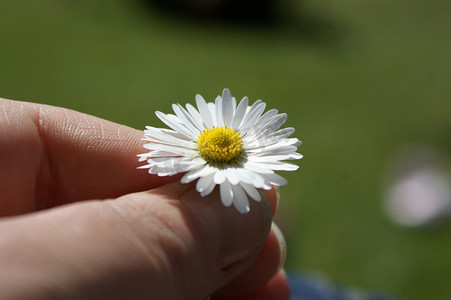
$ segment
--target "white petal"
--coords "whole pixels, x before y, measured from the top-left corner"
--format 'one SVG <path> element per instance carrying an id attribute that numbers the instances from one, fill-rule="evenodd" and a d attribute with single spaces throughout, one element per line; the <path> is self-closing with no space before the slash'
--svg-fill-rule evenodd
<path id="1" fill-rule="evenodd" d="M 199 179 L 196 184 L 196 190 L 199 192 L 203 192 L 208 187 L 209 183 L 209 177 L 203 177 Z"/>
<path id="2" fill-rule="evenodd" d="M 180 182 L 183 183 L 188 183 L 200 177 L 203 177 L 211 175 L 215 172 L 215 168 L 213 168 L 207 165 L 205 165 L 193 170 L 187 173 L 181 178 Z"/>
<path id="3" fill-rule="evenodd" d="M 142 140 L 147 141 L 153 143 L 163 144 L 172 145 L 189 149 L 193 148 L 191 147 L 192 143 L 186 141 L 181 139 L 175 140 L 176 138 L 169 136 L 167 139 L 165 135 L 160 133 L 161 134 L 157 134 L 154 136 L 149 135 L 151 134 L 146 134 L 144 138 L 142 138 Z M 175 139 L 173 140 L 170 139 Z"/>
<path id="4" fill-rule="evenodd" d="M 270 140 L 274 139 L 275 140 L 280 140 L 285 138 L 291 135 L 295 132 L 295 129 L 291 127 L 286 127 L 288 128 L 284 128 L 272 133 L 273 134 L 268 135 L 267 139 Z"/>
<path id="5" fill-rule="evenodd" d="M 181 139 L 168 134 L 163 132 L 160 130 L 156 128 L 147 127 L 147 128 L 144 132 L 145 136 L 144 136 L 143 140 L 150 141 L 158 141 L 161 143 L 170 144 L 180 146 L 187 148 L 190 148 L 191 144 L 184 139 Z"/>
<path id="6" fill-rule="evenodd" d="M 297 147 L 293 146 L 281 146 L 277 145 L 277 147 L 272 147 L 275 145 L 273 145 L 269 147 L 259 148 L 252 149 L 247 151 L 249 157 L 250 156 L 263 156 L 280 155 L 289 154 L 287 155 L 295 154 L 299 154 L 294 151 L 297 151 Z"/>
<path id="7" fill-rule="evenodd" d="M 186 104 L 186 107 L 192 118 L 192 120 L 196 122 L 198 128 L 202 130 L 202 132 L 205 128 L 205 124 L 203 123 L 203 119 L 201 115 L 199 113 L 190 103 Z"/>
<path id="8" fill-rule="evenodd" d="M 234 110 L 232 97 L 230 92 L 227 88 L 223 90 L 222 99 L 222 113 L 224 125 L 226 125 L 230 127 L 232 122 L 233 116 L 233 110 Z"/>
<path id="9" fill-rule="evenodd" d="M 253 199 L 258 202 L 261 201 L 261 196 L 258 190 L 253 186 L 252 185 L 241 182 L 240 184 L 241 186 L 249 196 Z"/>
<path id="10" fill-rule="evenodd" d="M 174 130 L 183 134 L 188 137 L 192 137 L 193 133 L 184 125 L 180 122 L 176 116 L 168 114 L 168 115 L 165 114 L 161 112 L 157 111 L 156 113 L 157 117 L 169 127 Z"/>
<path id="11" fill-rule="evenodd" d="M 164 166 L 159 166 L 151 164 L 150 163 L 149 172 L 151 174 L 156 174 L 159 176 L 169 176 L 174 175 L 180 172 L 185 172 L 187 167 L 185 166 L 175 166 L 171 169 Z"/>
<path id="12" fill-rule="evenodd" d="M 254 108 L 249 111 L 241 126 L 240 125 L 240 130 L 245 131 L 254 126 L 256 121 L 260 116 L 264 110 L 266 106 L 266 103 L 262 102 L 263 103 L 260 103 Z"/>
<path id="13" fill-rule="evenodd" d="M 272 189 L 272 185 L 264 185 L 262 188 L 262 189 L 267 190 L 271 190 Z"/>
<path id="14" fill-rule="evenodd" d="M 255 172 L 250 171 L 246 169 L 241 169 L 236 172 L 236 173 L 240 181 L 245 183 L 250 184 L 258 188 L 262 187 L 265 183 L 264 178 L 259 174 Z"/>
<path id="15" fill-rule="evenodd" d="M 152 143 L 147 143 L 149 144 L 144 144 L 143 147 L 150 150 L 161 150 L 165 151 L 170 152 L 176 155 L 180 155 L 184 156 L 186 153 L 186 148 L 175 146 L 168 145 L 164 144 Z"/>
<path id="16" fill-rule="evenodd" d="M 303 158 L 303 155 L 299 153 L 293 153 L 290 155 L 290 159 L 296 159 L 294 160 L 301 159 Z"/>
<path id="17" fill-rule="evenodd" d="M 233 190 L 234 197 L 233 198 L 233 204 L 236 209 L 242 214 L 246 213 L 250 211 L 249 201 L 246 194 L 243 189 L 240 185 L 231 185 L 231 186 Z"/>
<path id="18" fill-rule="evenodd" d="M 190 137 L 188 137 L 183 134 L 176 131 L 170 130 L 171 129 L 160 128 L 160 131 L 163 133 L 176 138 L 188 141 L 192 141 L 192 138 Z"/>
<path id="19" fill-rule="evenodd" d="M 208 166 L 210 165 L 205 165 L 205 167 L 201 173 L 200 172 L 200 176 L 205 177 L 203 176 L 208 176 L 212 175 L 216 172 L 217 172 L 218 169 L 214 167 Z"/>
<path id="20" fill-rule="evenodd" d="M 226 180 L 225 182 L 220 185 L 220 194 L 222 203 L 227 207 L 231 206 L 233 202 L 233 198 L 234 196 L 231 184 Z"/>
<path id="21" fill-rule="evenodd" d="M 266 122 L 258 122 L 259 126 L 262 126 L 264 123 L 265 125 L 265 131 L 268 132 L 273 132 L 280 128 L 286 121 L 287 119 L 287 114 L 283 113 L 284 114 L 279 114 L 271 118 Z"/>
<path id="22" fill-rule="evenodd" d="M 142 161 L 149 158 L 164 157 L 180 157 L 183 155 L 177 155 L 172 152 L 170 152 L 159 150 L 154 150 L 147 153 L 137 155 L 140 157 L 140 161 Z"/>
<path id="23" fill-rule="evenodd" d="M 212 118 L 213 124 L 214 126 L 218 126 L 218 124 L 216 116 L 216 108 L 215 103 L 211 103 L 211 102 L 207 104 Z M 211 127 L 212 126 L 208 127 L 211 128 Z"/>
<path id="24" fill-rule="evenodd" d="M 233 115 L 235 115 L 236 109 L 236 98 L 234 97 L 232 97 L 232 101 L 233 111 Z"/>
<path id="25" fill-rule="evenodd" d="M 143 165 L 136 168 L 138 169 L 146 169 L 151 167 L 151 166 L 149 163 L 148 165 Z"/>
<path id="26" fill-rule="evenodd" d="M 201 165 L 198 160 L 189 159 L 184 157 L 176 158 L 177 157 L 169 158 L 152 158 L 147 161 L 152 167 L 149 172 L 153 174 L 157 174 L 160 176 L 166 176 L 189 171 L 190 170 L 198 167 Z"/>
<path id="27" fill-rule="evenodd" d="M 188 183 L 198 178 L 200 176 L 196 176 L 196 175 L 199 170 L 200 169 L 194 169 L 196 170 L 192 170 L 184 175 L 180 180 L 181 183 L 184 184 Z"/>
<path id="28" fill-rule="evenodd" d="M 186 110 L 179 104 L 173 104 L 172 107 L 177 116 L 187 128 L 197 136 L 200 134 L 200 128 L 198 128 L 194 121 Z"/>
<path id="29" fill-rule="evenodd" d="M 214 186 L 215 185 L 213 182 L 213 176 L 200 177 L 196 184 L 196 189 L 202 196 L 202 193 L 205 193 L 209 188 L 212 182 Z"/>
<path id="30" fill-rule="evenodd" d="M 297 147 L 300 147 L 302 144 L 303 143 L 299 140 L 295 138 L 290 139 L 288 140 L 295 140 L 297 141 L 293 142 L 293 145 Z"/>
<path id="31" fill-rule="evenodd" d="M 293 152 L 293 153 L 277 155 L 278 154 L 274 155 L 266 154 L 263 157 L 266 157 L 271 160 L 279 160 L 277 161 L 284 160 L 298 160 L 303 158 L 303 155 L 299 153 L 295 152 Z M 263 156 L 259 155 L 258 157 L 262 157 Z M 256 157 L 257 157 L 257 155 L 253 156 Z M 286 158 L 281 158 L 281 157 L 285 157 Z"/>
<path id="32" fill-rule="evenodd" d="M 281 139 L 290 136 L 294 132 L 294 128 L 286 128 L 275 132 L 286 120 L 286 115 L 279 115 L 275 117 L 274 123 L 270 120 L 265 124 L 256 124 L 251 128 L 244 139 L 247 143 L 251 144 L 256 143 L 263 145 L 270 144 Z"/>
<path id="33" fill-rule="evenodd" d="M 190 170 L 194 168 L 196 168 L 205 164 L 205 163 L 206 162 L 201 159 L 197 159 L 190 157 L 176 157 L 172 158 L 152 158 L 152 160 L 156 162 L 158 161 L 158 165 L 160 166 L 164 166 L 168 168 L 172 168 L 174 166 L 180 166 L 182 167 L 184 171 Z"/>
<path id="34" fill-rule="evenodd" d="M 240 126 L 245 116 L 248 105 L 248 98 L 246 97 L 244 97 L 238 105 L 238 106 L 234 115 L 231 127 L 234 129 L 238 129 Z"/>
<path id="35" fill-rule="evenodd" d="M 297 147 L 288 143 L 288 140 L 292 140 L 290 139 L 285 139 L 277 141 L 275 139 L 273 144 L 266 143 L 268 144 L 264 145 L 258 143 L 246 144 L 245 146 L 246 152 L 250 153 L 271 152 L 281 152 L 286 153 L 295 152 L 297 149 Z M 243 142 L 244 144 L 244 139 Z"/>
<path id="36" fill-rule="evenodd" d="M 150 154 L 149 153 L 146 153 L 142 154 L 138 154 L 137 156 L 139 157 L 138 161 L 141 162 L 147 160 L 150 156 Z M 143 166 L 139 167 L 137 168 L 143 168 L 141 167 Z"/>
<path id="37" fill-rule="evenodd" d="M 292 171 L 296 170 L 300 167 L 299 166 L 291 163 L 285 162 L 267 162 L 263 163 L 257 162 L 252 162 L 248 161 L 247 166 L 252 166 L 253 168 L 258 167 L 256 168 L 260 167 L 262 169 L 266 168 L 268 169 L 275 170 Z M 258 173 L 266 174 L 270 174 L 272 173 L 267 173 L 259 172 Z"/>
<path id="38" fill-rule="evenodd" d="M 266 174 L 262 175 L 265 180 L 268 184 L 278 186 L 282 186 L 287 184 L 287 180 L 283 177 L 275 173 L 273 174 Z"/>
<path id="39" fill-rule="evenodd" d="M 244 165 L 245 169 L 246 169 L 252 172 L 263 174 L 273 174 L 274 172 L 273 170 L 269 168 L 264 165 L 263 166 L 260 164 L 254 163 L 256 162 L 247 161 Z"/>
<path id="40" fill-rule="evenodd" d="M 214 125 L 210 111 L 207 104 L 201 95 L 197 94 L 195 98 L 196 100 L 196 104 L 199 110 L 200 115 L 201 115 L 206 128 L 210 128 Z"/>
<path id="41" fill-rule="evenodd" d="M 213 179 L 216 184 L 221 184 L 226 180 L 226 176 L 223 170 L 218 170 L 214 175 Z"/>
<path id="42" fill-rule="evenodd" d="M 223 113 L 223 106 L 222 104 L 223 100 L 222 98 L 218 96 L 215 100 L 216 125 L 219 127 L 223 127 L 224 126 Z"/>
<path id="43" fill-rule="evenodd" d="M 277 109 L 271 109 L 269 110 L 259 118 L 258 123 L 264 123 L 266 122 L 274 116 L 277 115 L 278 111 Z"/>
<path id="44" fill-rule="evenodd" d="M 275 162 L 280 161 L 293 159 L 293 157 L 294 155 L 290 153 L 291 154 L 273 155 L 264 155 L 256 156 L 258 155 L 248 157 L 248 160 L 256 162 L 264 163 L 267 162 Z M 299 153 L 295 153 L 293 154 L 297 154 Z"/>
<path id="45" fill-rule="evenodd" d="M 213 180 L 213 175 L 211 175 L 209 176 L 200 178 L 199 180 L 204 179 L 204 187 L 203 191 L 200 192 L 201 196 L 204 197 L 210 194 L 214 189 L 216 185 Z"/>
<path id="46" fill-rule="evenodd" d="M 260 104 L 264 102 L 263 101 L 259 99 L 260 100 L 255 101 L 252 105 L 253 106 L 250 106 L 247 112 L 250 112 L 251 111 Z"/>
<path id="47" fill-rule="evenodd" d="M 223 170 L 226 176 L 228 181 L 233 185 L 235 185 L 239 183 L 239 180 L 235 173 L 235 172 L 234 168 L 227 168 Z"/>

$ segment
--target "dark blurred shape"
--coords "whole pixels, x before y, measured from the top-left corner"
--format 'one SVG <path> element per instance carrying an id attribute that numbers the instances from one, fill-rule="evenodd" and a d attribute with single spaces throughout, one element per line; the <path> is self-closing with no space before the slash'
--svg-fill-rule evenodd
<path id="1" fill-rule="evenodd" d="M 277 16 L 278 11 L 278 7 L 276 5 L 277 0 L 222 0 L 218 6 L 217 14 L 222 17 L 231 17 L 237 20 L 247 21 L 256 21 L 269 22 L 275 20 Z"/>
<path id="2" fill-rule="evenodd" d="M 250 23 L 262 23 L 271 22 L 275 20 L 277 16 L 279 8 L 278 1 L 274 0 L 187 0 L 142 0 L 160 9 L 168 12 L 179 13 L 198 18 L 223 20 Z"/>
<path id="3" fill-rule="evenodd" d="M 157 10 L 166 17 L 183 21 L 192 21 L 195 23 L 208 23 L 208 25 L 222 24 L 252 28 L 276 30 L 278 36 L 287 38 L 295 42 L 305 42 L 322 46 L 325 49 L 334 49 L 342 43 L 344 30 L 341 26 L 321 11 L 313 11 L 306 8 L 302 5 L 304 1 L 297 2 L 292 0 L 186 0 L 137 0 L 146 8 L 153 11 Z"/>
<path id="4" fill-rule="evenodd" d="M 395 298 L 376 293 L 369 293 L 352 289 L 339 287 L 335 285 L 323 278 L 315 276 L 310 276 L 294 274 L 289 274 L 288 277 L 291 290 L 291 300 L 395 300 Z"/>

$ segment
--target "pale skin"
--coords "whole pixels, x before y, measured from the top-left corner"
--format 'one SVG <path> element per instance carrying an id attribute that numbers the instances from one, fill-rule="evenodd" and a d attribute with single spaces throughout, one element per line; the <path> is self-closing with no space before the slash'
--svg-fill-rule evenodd
<path id="1" fill-rule="evenodd" d="M 249 215 L 239 215 L 233 209 L 222 206 L 217 193 L 201 199 L 192 190 L 194 186 L 177 183 L 179 176 L 161 177 L 150 175 L 144 170 L 136 170 L 139 165 L 136 155 L 143 152 L 141 131 L 74 111 L 50 106 L 0 99 L 0 269 L 0 299 L 203 299 L 211 295 L 213 299 L 289 299 L 289 290 L 286 277 L 280 267 L 284 256 L 279 234 L 269 228 L 278 200 L 278 193 L 274 189 L 266 193 L 269 202 L 253 203 Z M 246 230 L 255 232 L 247 242 L 239 239 Z M 227 224 L 217 220 L 231 220 Z M 204 211 L 204 201 L 209 208 Z"/>

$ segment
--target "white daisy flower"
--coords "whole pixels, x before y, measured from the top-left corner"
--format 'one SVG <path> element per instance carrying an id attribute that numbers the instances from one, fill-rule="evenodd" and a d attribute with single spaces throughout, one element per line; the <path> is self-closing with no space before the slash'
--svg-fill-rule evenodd
<path id="1" fill-rule="evenodd" d="M 159 119 L 173 130 L 164 129 L 147 126 L 144 140 L 149 141 L 144 146 L 150 152 L 138 155 L 141 161 L 149 163 L 139 168 L 149 168 L 149 173 L 161 176 L 168 176 L 183 172 L 187 172 L 181 179 L 181 183 L 188 183 L 197 179 L 196 189 L 203 196 L 209 195 L 218 184 L 222 202 L 227 208 L 233 204 L 240 213 L 247 213 L 250 209 L 248 197 L 259 202 L 264 196 L 260 189 L 268 190 L 275 186 L 285 185 L 288 181 L 273 171 L 293 171 L 298 169 L 297 165 L 284 161 L 300 159 L 302 155 L 296 152 L 301 143 L 297 138 L 287 138 L 296 131 L 292 128 L 279 129 L 286 120 L 288 115 L 272 109 L 263 114 L 267 104 L 259 100 L 249 106 L 247 97 L 243 98 L 238 105 L 228 89 L 224 89 L 222 96 L 218 96 L 213 103 L 206 103 L 202 96 L 196 95 L 197 109 L 190 104 L 186 104 L 186 109 L 179 104 L 171 105 L 176 115 L 155 112 Z"/>

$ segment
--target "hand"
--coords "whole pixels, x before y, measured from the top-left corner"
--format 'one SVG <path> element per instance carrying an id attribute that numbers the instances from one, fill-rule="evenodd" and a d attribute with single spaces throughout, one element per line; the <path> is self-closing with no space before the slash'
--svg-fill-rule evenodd
<path id="1" fill-rule="evenodd" d="M 289 299 L 289 290 L 286 278 L 280 268 L 284 258 L 283 237 L 274 228 L 270 231 L 272 215 L 277 205 L 278 193 L 274 190 L 267 192 L 268 201 L 252 202 L 250 213 L 244 215 L 222 205 L 217 194 L 202 198 L 191 185 L 177 183 L 178 177 L 157 177 L 136 169 L 139 165 L 135 154 L 142 152 L 142 132 L 94 117 L 62 108 L 0 99 L 0 299 L 204 299 L 213 294 L 212 299 Z"/>

